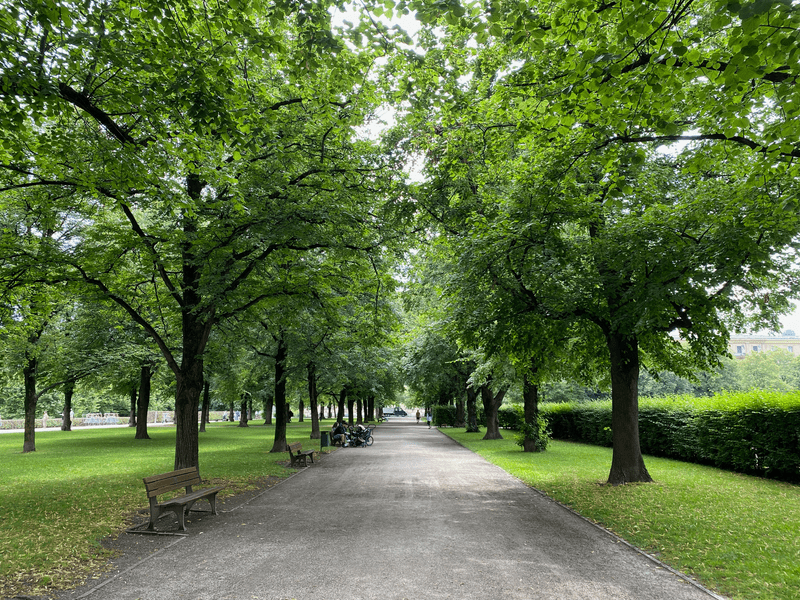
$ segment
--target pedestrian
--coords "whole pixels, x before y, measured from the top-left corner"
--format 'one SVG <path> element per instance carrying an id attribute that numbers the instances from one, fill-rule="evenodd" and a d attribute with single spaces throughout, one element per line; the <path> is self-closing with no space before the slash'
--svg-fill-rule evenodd
<path id="1" fill-rule="evenodd" d="M 418 425 L 420 422 L 421 415 L 419 410 L 417 410 L 416 413 L 416 419 Z"/>
<path id="2" fill-rule="evenodd" d="M 429 411 L 427 414 L 427 418 L 428 428 L 430 429 L 432 426 L 432 415 Z"/>
<path id="3" fill-rule="evenodd" d="M 42 421 L 42 425 L 45 429 L 47 426 L 47 420 L 48 416 L 46 411 L 44 411 Z"/>

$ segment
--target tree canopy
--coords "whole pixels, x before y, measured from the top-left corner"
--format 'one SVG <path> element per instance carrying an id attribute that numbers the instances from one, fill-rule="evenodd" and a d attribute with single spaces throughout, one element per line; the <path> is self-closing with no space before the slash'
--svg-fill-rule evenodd
<path id="1" fill-rule="evenodd" d="M 650 480 L 638 447 L 638 378 L 641 367 L 684 374 L 718 367 L 729 330 L 775 326 L 800 286 L 796 262 L 800 95 L 797 90 L 800 13 L 789 0 L 644 2 L 367 0 L 356 9 L 331 1 L 240 0 L 214 5 L 196 1 L 21 2 L 0 11 L 0 130 L 0 214 L 3 218 L 0 263 L 5 307 L 36 334 L 34 313 L 61 290 L 85 303 L 113 306 L 150 337 L 175 380 L 176 468 L 198 464 L 198 403 L 208 372 L 209 342 L 223 324 L 234 364 L 269 359 L 273 374 L 253 368 L 253 381 L 272 382 L 278 403 L 289 373 L 304 372 L 311 399 L 320 385 L 340 398 L 390 393 L 398 384 L 395 285 L 410 247 L 432 262 L 420 280 L 404 287 L 414 326 L 405 346 L 405 369 L 415 393 L 447 401 L 462 392 L 495 410 L 514 375 L 528 386 L 564 376 L 609 380 L 614 404 L 612 483 Z M 393 20 L 413 12 L 419 25 L 412 40 Z M 413 164 L 421 164 L 421 183 L 408 184 Z M 275 447 L 281 449 L 282 408 L 277 419 Z"/>

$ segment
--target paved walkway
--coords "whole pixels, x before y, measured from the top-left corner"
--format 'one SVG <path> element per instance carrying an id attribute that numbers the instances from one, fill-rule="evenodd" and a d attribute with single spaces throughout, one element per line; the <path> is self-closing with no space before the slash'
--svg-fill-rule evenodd
<path id="1" fill-rule="evenodd" d="M 341 449 L 285 481 L 237 506 L 229 505 L 217 516 L 192 517 L 187 537 L 137 536 L 138 556 L 121 560 L 118 572 L 59 598 L 99 600 L 142 600 L 391 599 L 441 599 L 484 598 L 562 600 L 708 600 L 714 596 L 680 578 L 602 530 L 547 499 L 435 430 L 409 419 L 391 419 L 377 428 L 373 447 Z"/>

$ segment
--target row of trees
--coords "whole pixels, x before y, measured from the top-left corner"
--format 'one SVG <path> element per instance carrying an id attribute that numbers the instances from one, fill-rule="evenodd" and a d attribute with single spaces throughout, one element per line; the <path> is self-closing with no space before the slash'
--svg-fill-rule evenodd
<path id="1" fill-rule="evenodd" d="M 416 54 L 403 78 L 418 82 L 406 119 L 407 145 L 425 154 L 427 179 L 418 197 L 433 229 L 417 282 L 435 278 L 440 288 L 430 317 L 440 325 L 440 340 L 459 339 L 452 365 L 476 365 L 467 380 L 453 367 L 450 378 L 419 379 L 443 393 L 447 385 L 481 391 L 491 434 L 492 414 L 510 381 L 500 365 L 512 365 L 530 403 L 527 415 L 535 414 L 536 384 L 551 379 L 598 379 L 610 386 L 613 406 L 613 457 L 608 482 L 651 481 L 641 455 L 638 432 L 639 370 L 685 374 L 718 367 L 729 331 L 750 326 L 777 329 L 777 319 L 797 290 L 797 168 L 800 103 L 797 62 L 800 15 L 791 3 L 764 1 L 733 4 L 715 0 L 667 2 L 498 2 L 481 4 L 409 2 L 427 26 L 419 36 L 425 54 Z M 411 351 L 408 362 L 420 364 L 420 356 Z"/>
<path id="2" fill-rule="evenodd" d="M 328 2 L 241 2 L 211 6 L 197 2 L 22 2 L 3 7 L 0 43 L 5 50 L 0 66 L 0 127 L 5 133 L 0 152 L 0 191 L 3 227 L 2 266 L 6 331 L 17 329 L 25 379 L 26 451 L 34 450 L 33 421 L 38 394 L 35 377 L 42 369 L 37 352 L 53 322 L 77 305 L 97 315 L 110 345 L 119 348 L 121 333 L 134 323 L 134 337 L 147 334 L 145 369 L 157 359 L 175 378 L 176 469 L 198 464 L 198 408 L 210 362 L 225 379 L 225 366 L 249 362 L 248 354 L 274 360 L 274 400 L 277 406 L 275 448 L 284 451 L 287 355 L 300 347 L 310 386 L 324 373 L 328 355 L 335 355 L 342 388 L 372 389 L 391 378 L 380 374 L 380 344 L 392 325 L 390 268 L 402 221 L 403 190 L 395 189 L 397 162 L 390 151 L 360 134 L 379 101 L 380 82 L 371 75 L 377 51 L 370 42 L 360 48 L 344 43 L 347 38 L 381 33 L 352 27 L 334 36 Z M 99 316 L 97 310 L 114 312 L 113 320 Z M 240 379 L 227 385 L 245 387 Z"/>
<path id="3" fill-rule="evenodd" d="M 406 252 L 405 305 L 408 321 L 404 360 L 409 385 L 430 403 L 465 397 L 464 422 L 471 429 L 479 396 L 487 416 L 487 436 L 499 435 L 496 413 L 512 382 L 520 382 L 529 424 L 535 422 L 539 383 L 570 378 L 611 387 L 614 451 L 608 482 L 650 481 L 638 443 L 638 384 L 640 369 L 686 374 L 718 367 L 730 328 L 774 327 L 800 285 L 796 267 L 798 122 L 797 55 L 800 15 L 791 3 L 764 0 L 741 4 L 718 0 L 603 2 L 367 0 L 334 27 L 335 2 L 242 1 L 213 7 L 199 2 L 21 2 L 3 12 L 0 43 L 10 50 L 0 63 L 1 126 L 8 134 L 0 146 L 0 193 L 3 215 L 2 268 L 8 323 L 22 323 L 27 346 L 34 348 L 62 295 L 113 309 L 146 335 L 175 381 L 176 467 L 197 464 L 197 410 L 208 368 L 216 354 L 247 364 L 249 353 L 275 360 L 275 402 L 283 406 L 287 349 L 300 347 L 312 391 L 323 347 L 343 371 L 342 390 L 374 388 L 369 370 L 353 370 L 355 354 L 365 353 L 374 369 L 389 368 L 394 260 Z M 414 12 L 420 24 L 413 46 L 404 31 L 380 22 Z M 394 110 L 397 124 L 374 142 L 370 126 L 385 109 Z M 404 166 L 412 158 L 423 162 L 424 182 L 406 189 Z M 276 447 L 281 443 L 284 410 L 277 410 Z"/>

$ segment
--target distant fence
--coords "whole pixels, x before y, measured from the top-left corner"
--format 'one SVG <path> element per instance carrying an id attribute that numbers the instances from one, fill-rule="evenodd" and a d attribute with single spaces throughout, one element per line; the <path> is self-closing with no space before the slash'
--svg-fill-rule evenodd
<path id="1" fill-rule="evenodd" d="M 72 425 L 76 427 L 82 427 L 116 425 L 123 425 L 129 423 L 129 417 L 121 416 L 117 413 L 88 413 L 81 417 L 72 417 Z M 156 424 L 174 423 L 174 411 L 148 411 L 147 422 Z M 24 419 L 8 419 L 0 418 L 0 429 L 24 429 Z M 63 418 L 59 417 L 47 417 L 46 428 L 61 428 Z M 223 419 L 224 411 L 210 411 L 209 421 L 219 421 Z M 42 417 L 36 417 L 36 428 L 42 428 Z M 198 411 L 198 422 L 202 419 Z"/>

